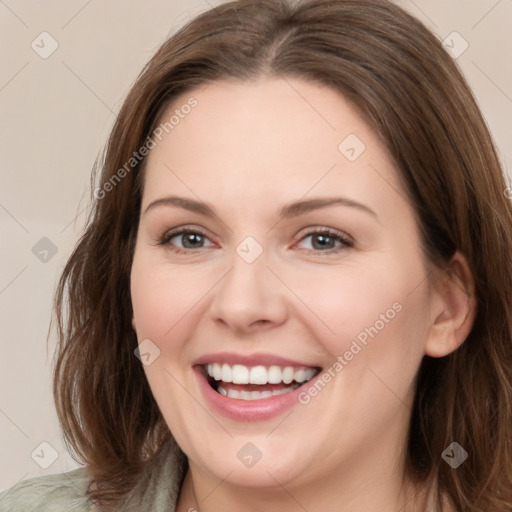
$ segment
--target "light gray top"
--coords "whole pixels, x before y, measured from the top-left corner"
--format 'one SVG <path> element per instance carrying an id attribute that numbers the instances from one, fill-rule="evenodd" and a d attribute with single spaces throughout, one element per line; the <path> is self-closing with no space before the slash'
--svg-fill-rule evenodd
<path id="1" fill-rule="evenodd" d="M 0 512 L 92 512 L 96 510 L 86 496 L 86 492 L 90 479 L 87 468 L 80 468 L 70 472 L 39 477 L 20 482 L 10 489 L 0 494 Z M 144 471 L 136 485 L 122 503 L 117 506 L 115 510 L 130 512 L 175 512 L 177 501 L 184 471 L 184 457 L 174 443 L 167 443 L 164 447 Z"/>

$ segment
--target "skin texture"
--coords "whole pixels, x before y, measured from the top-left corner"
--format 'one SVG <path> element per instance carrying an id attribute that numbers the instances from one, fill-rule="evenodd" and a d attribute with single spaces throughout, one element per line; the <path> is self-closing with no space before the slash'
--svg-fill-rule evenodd
<path id="1" fill-rule="evenodd" d="M 441 357 L 455 350 L 466 338 L 474 319 L 473 282 L 463 255 L 457 253 L 452 262 L 452 273 L 438 270 L 439 286 L 430 288 L 413 211 L 400 184 L 394 165 L 382 142 L 352 106 L 334 90 L 298 79 L 264 78 L 252 83 L 217 82 L 184 94 L 169 107 L 169 114 L 193 95 L 199 103 L 151 152 L 147 164 L 140 222 L 131 278 L 134 325 L 140 343 L 148 338 L 160 349 L 160 356 L 145 369 L 150 386 L 171 431 L 189 459 L 190 466 L 177 510 L 224 511 L 272 511 L 319 510 L 369 511 L 424 510 L 426 489 L 414 489 L 401 481 L 405 443 L 414 391 L 414 380 L 423 355 Z M 215 352 L 270 353 L 327 369 L 348 350 L 356 336 L 373 325 L 395 304 L 401 309 L 307 405 L 299 404 L 271 420 L 247 422 L 230 420 L 213 411 L 203 397 L 191 365 L 198 357 Z M 298 200 L 337 196 L 366 205 L 376 216 L 357 208 L 340 205 L 326 207 L 289 219 L 279 218 L 280 207 Z M 208 202 L 217 214 L 211 219 L 175 206 L 159 205 L 145 211 L 150 202 L 171 195 Z M 180 235 L 160 246 L 159 239 L 173 228 L 185 227 L 205 232 L 199 244 L 185 249 Z M 264 252 L 250 265 L 236 253 L 237 246 L 251 235 Z M 337 147 L 349 134 L 355 134 L 367 148 L 352 162 Z M 353 248 L 331 239 L 333 251 L 318 245 L 318 235 L 328 227 L 353 241 Z M 249 441 L 263 454 L 257 464 L 247 469 L 236 454 Z M 187 252 L 173 253 L 173 246 Z"/>

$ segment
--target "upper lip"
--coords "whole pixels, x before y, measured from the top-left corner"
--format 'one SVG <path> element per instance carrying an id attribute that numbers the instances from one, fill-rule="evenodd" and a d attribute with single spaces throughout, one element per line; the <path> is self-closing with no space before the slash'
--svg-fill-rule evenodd
<path id="1" fill-rule="evenodd" d="M 239 364 L 249 367 L 260 366 L 272 366 L 305 368 L 318 368 L 318 365 L 311 364 L 267 353 L 241 354 L 225 352 L 207 354 L 193 361 L 192 366 L 203 366 L 216 363 L 232 365 Z"/>

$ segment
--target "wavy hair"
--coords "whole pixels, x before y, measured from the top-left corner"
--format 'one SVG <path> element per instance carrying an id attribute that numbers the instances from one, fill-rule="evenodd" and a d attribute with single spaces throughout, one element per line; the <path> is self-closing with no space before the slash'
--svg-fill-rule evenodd
<path id="1" fill-rule="evenodd" d="M 512 508 L 512 206 L 505 196 L 507 184 L 490 134 L 473 96 L 458 67 L 435 36 L 411 15 L 387 0 L 243 0 L 222 4 L 194 18 L 165 42 L 141 72 L 123 104 L 96 170 L 100 175 L 86 227 L 64 269 L 57 288 L 54 307 L 58 338 L 53 387 L 57 412 L 68 449 L 89 468 L 94 485 L 89 489 L 90 498 L 105 507 L 120 503 L 165 442 L 174 442 L 150 389 L 140 362 L 133 354 L 138 342 L 131 326 L 132 311 L 129 280 L 139 217 L 145 159 L 126 165 L 158 125 L 163 113 L 177 95 L 221 78 L 252 81 L 262 77 L 297 77 L 333 88 L 349 100 L 380 135 L 396 165 L 421 229 L 423 253 L 429 263 L 444 268 L 458 249 L 465 255 L 474 276 L 478 309 L 473 328 L 464 343 L 453 354 L 437 359 L 425 356 L 419 370 L 407 444 L 406 476 L 417 482 L 437 481 L 439 494 L 446 494 L 458 512 L 510 512 Z M 469 453 L 469 457 L 456 471 L 442 460 L 442 451 L 455 440 Z"/>

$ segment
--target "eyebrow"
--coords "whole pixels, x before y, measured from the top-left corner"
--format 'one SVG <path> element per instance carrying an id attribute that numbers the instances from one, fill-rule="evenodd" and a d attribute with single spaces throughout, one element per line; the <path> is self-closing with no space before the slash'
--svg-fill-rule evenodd
<path id="1" fill-rule="evenodd" d="M 326 198 L 316 198 L 294 202 L 286 205 L 280 210 L 280 218 L 293 218 L 318 209 L 335 205 L 339 205 L 354 208 L 367 213 L 378 219 L 377 214 L 369 207 L 361 203 L 342 197 L 328 197 Z M 148 205 L 144 211 L 144 215 L 150 210 L 159 206 L 175 206 L 208 217 L 216 217 L 215 211 L 213 207 L 207 203 L 188 198 L 176 196 L 168 196 L 154 200 Z"/>

